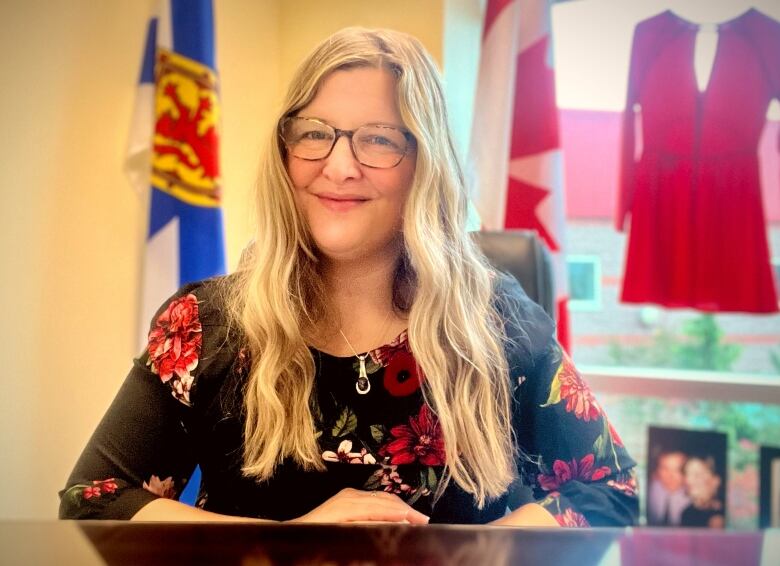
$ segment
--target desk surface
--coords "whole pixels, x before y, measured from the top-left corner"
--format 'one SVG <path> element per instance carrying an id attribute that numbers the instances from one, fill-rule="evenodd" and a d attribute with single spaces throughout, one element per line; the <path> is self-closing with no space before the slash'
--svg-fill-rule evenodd
<path id="1" fill-rule="evenodd" d="M 524 529 L 493 527 L 369 525 L 311 525 L 201 524 L 51 521 L 47 522 L 0 522 L 0 564 L 145 564 L 239 564 L 243 566 L 263 566 L 272 564 L 395 565 L 412 564 L 416 566 L 456 565 L 646 566 L 696 565 L 701 566 L 780 566 L 780 530 L 760 532 L 642 529 Z"/>

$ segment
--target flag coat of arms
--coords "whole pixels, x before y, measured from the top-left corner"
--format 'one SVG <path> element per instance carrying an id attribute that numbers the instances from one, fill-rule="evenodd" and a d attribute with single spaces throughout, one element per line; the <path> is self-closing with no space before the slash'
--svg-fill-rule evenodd
<path id="1" fill-rule="evenodd" d="M 488 0 L 483 28 L 482 48 L 469 156 L 469 167 L 473 183 L 473 197 L 484 228 L 489 230 L 520 229 L 535 230 L 551 252 L 555 282 L 558 340 L 569 351 L 568 286 L 564 253 L 564 202 L 562 166 L 552 53 L 550 18 L 550 0 Z"/>
<path id="2" fill-rule="evenodd" d="M 145 348 L 149 322 L 160 305 L 183 284 L 225 273 L 224 229 L 222 216 L 218 126 L 220 115 L 215 64 L 213 9 L 211 0 L 164 0 L 156 2 L 155 11 L 148 25 L 142 67 L 130 135 L 126 168 L 131 181 L 141 195 L 148 195 L 148 216 L 141 288 L 140 345 Z"/>

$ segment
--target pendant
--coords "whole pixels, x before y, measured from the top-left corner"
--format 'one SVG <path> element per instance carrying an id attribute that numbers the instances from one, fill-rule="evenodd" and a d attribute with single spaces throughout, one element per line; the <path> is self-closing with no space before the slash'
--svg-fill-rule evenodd
<path id="1" fill-rule="evenodd" d="M 370 382 L 367 378 L 361 378 L 359 377 L 356 383 L 356 389 L 359 394 L 364 395 L 368 393 L 371 389 Z"/>
<path id="2" fill-rule="evenodd" d="M 358 379 L 356 383 L 356 389 L 359 394 L 364 395 L 369 392 L 371 387 L 368 378 L 365 361 L 367 354 L 362 357 L 358 356 L 360 362 L 359 371 L 359 375 Z"/>

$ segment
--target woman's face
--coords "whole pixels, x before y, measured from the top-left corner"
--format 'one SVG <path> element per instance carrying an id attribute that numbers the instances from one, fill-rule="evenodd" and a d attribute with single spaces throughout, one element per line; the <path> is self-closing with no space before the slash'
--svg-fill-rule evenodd
<path id="1" fill-rule="evenodd" d="M 720 480 L 710 469 L 704 462 L 697 458 L 690 458 L 685 465 L 685 480 L 687 492 L 692 499 L 703 501 L 707 501 L 715 497 L 720 484 Z"/>
<path id="2" fill-rule="evenodd" d="M 411 148 L 394 168 L 377 169 L 365 166 L 358 162 L 353 154 L 348 136 L 341 136 L 327 159 L 308 161 L 287 155 L 287 168 L 294 187 L 296 204 L 308 223 L 311 233 L 320 252 L 332 260 L 346 260 L 370 257 L 377 254 L 392 253 L 402 228 L 402 215 L 415 172 L 415 153 Z M 365 124 L 381 124 L 403 127 L 396 99 L 396 80 L 388 70 L 375 68 L 357 68 L 334 72 L 323 80 L 315 98 L 296 115 L 301 117 L 316 118 L 339 130 L 354 130 Z"/>

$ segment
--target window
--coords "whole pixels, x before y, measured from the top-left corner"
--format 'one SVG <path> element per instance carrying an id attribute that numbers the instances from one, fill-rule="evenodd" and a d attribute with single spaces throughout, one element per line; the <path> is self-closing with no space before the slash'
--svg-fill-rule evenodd
<path id="1" fill-rule="evenodd" d="M 780 11 L 776 2 L 742 0 L 719 4 L 719 11 L 711 2 L 697 14 L 693 5 L 686 8 L 668 0 L 636 3 L 613 0 L 587 2 L 555 2 L 552 9 L 553 49 L 561 144 L 564 157 L 566 202 L 566 248 L 569 275 L 571 339 L 574 361 L 581 367 L 661 368 L 780 376 L 780 314 L 711 313 L 685 308 L 666 308 L 655 305 L 622 302 L 622 295 L 628 237 L 626 232 L 615 230 L 615 216 L 619 193 L 622 111 L 625 104 L 632 37 L 636 24 L 669 8 L 683 10 L 680 16 L 700 22 L 724 21 L 738 15 L 752 5 L 779 21 Z M 762 190 L 770 196 L 766 201 L 767 236 L 780 291 L 780 204 L 777 172 L 778 156 L 776 141 L 780 128 L 780 103 L 769 106 L 768 121 L 758 150 L 762 171 Z M 709 45 L 711 60 L 715 45 Z"/>
<path id="2" fill-rule="evenodd" d="M 601 308 L 601 264 L 599 256 L 581 255 L 568 255 L 567 264 L 569 283 L 569 309 L 580 311 L 589 310 L 597 310 Z"/>

